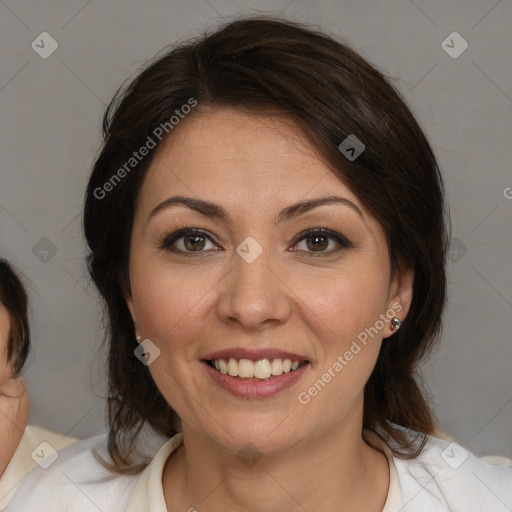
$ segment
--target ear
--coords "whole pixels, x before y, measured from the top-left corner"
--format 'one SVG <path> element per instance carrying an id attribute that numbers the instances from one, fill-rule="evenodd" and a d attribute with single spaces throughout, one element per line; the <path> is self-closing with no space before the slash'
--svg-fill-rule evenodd
<path id="1" fill-rule="evenodd" d="M 404 322 L 409 311 L 411 304 L 413 295 L 414 273 L 414 269 L 407 267 L 397 271 L 390 284 L 386 315 L 388 320 L 383 331 L 383 338 L 388 338 L 396 332 L 391 325 L 391 318 L 396 317 L 402 322 Z"/>
<path id="2" fill-rule="evenodd" d="M 138 317 L 136 313 L 135 305 L 130 291 L 126 291 L 124 294 L 124 298 L 131 315 L 134 325 L 137 341 L 139 341 L 140 335 L 140 329 L 139 324 Z"/>

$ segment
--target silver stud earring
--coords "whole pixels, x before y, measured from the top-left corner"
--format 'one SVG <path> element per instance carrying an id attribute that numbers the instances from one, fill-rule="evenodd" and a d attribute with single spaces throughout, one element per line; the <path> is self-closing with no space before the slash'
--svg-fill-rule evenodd
<path id="1" fill-rule="evenodd" d="M 136 340 L 139 342 L 141 342 L 142 337 L 140 336 L 142 335 L 136 334 Z"/>
<path id="2" fill-rule="evenodd" d="M 391 321 L 391 329 L 396 332 L 397 331 L 400 329 L 402 323 L 400 319 L 397 317 L 393 317 Z"/>

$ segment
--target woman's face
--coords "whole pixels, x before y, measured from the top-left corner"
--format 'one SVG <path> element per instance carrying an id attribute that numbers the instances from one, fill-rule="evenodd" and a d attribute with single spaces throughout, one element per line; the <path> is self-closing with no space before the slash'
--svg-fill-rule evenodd
<path id="1" fill-rule="evenodd" d="M 382 228 L 340 178 L 321 160 L 295 125 L 283 118 L 250 116 L 231 109 L 215 109 L 184 120 L 159 151 L 141 188 L 133 226 L 130 261 L 131 293 L 126 297 L 137 331 L 151 355 L 149 369 L 164 398 L 180 416 L 185 427 L 234 452 L 251 443 L 262 453 L 273 453 L 351 425 L 361 429 L 364 386 L 374 367 L 383 337 L 391 336 L 390 319 L 396 315 L 403 320 L 408 308 L 412 277 L 410 273 L 391 279 L 387 244 Z M 340 198 L 314 207 L 306 202 L 329 197 Z M 189 206 L 169 199 L 178 196 L 187 198 Z M 178 233 L 185 228 L 197 228 L 200 232 Z M 300 367 L 290 372 L 288 359 Z M 307 230 L 329 230 L 318 234 Z"/>
<path id="2" fill-rule="evenodd" d="M 0 304 L 0 441 L 0 475 L 2 475 L 15 452 L 20 442 L 27 424 L 29 408 L 29 401 L 27 392 L 21 378 L 12 378 L 12 365 L 7 363 L 7 347 L 10 330 L 10 315 L 4 305 Z"/>

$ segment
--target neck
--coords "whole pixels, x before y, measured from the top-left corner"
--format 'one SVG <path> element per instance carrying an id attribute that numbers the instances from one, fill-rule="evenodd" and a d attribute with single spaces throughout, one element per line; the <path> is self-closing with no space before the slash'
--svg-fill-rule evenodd
<path id="1" fill-rule="evenodd" d="M 336 427 L 319 435 L 315 433 L 289 450 L 277 454 L 248 457 L 240 456 L 227 451 L 207 437 L 183 424 L 183 444 L 168 460 L 164 469 L 163 482 L 164 494 L 169 510 L 200 510 L 205 508 L 212 512 L 231 510 L 247 510 L 253 512 L 295 511 L 316 510 L 346 512 L 365 510 L 369 512 L 382 510 L 389 486 L 389 468 L 385 455 L 367 445 L 361 437 L 361 420 Z"/>

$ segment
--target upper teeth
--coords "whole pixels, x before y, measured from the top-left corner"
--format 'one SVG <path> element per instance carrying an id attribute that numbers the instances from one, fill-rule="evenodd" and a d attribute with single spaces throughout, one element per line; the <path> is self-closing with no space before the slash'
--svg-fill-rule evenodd
<path id="1" fill-rule="evenodd" d="M 215 368 L 223 374 L 227 374 L 234 377 L 267 379 L 273 376 L 277 376 L 292 370 L 296 370 L 299 366 L 299 361 L 292 361 L 289 359 L 264 359 L 253 362 L 252 360 L 244 359 L 238 360 L 231 357 L 229 360 L 221 359 L 217 359 L 213 361 Z"/>

